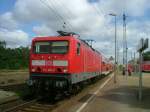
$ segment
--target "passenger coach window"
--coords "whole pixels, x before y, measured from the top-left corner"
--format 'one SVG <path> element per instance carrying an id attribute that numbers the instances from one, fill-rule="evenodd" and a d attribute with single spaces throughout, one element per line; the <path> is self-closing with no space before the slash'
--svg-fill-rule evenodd
<path id="1" fill-rule="evenodd" d="M 78 43 L 77 46 L 77 55 L 80 55 L 80 43 Z"/>

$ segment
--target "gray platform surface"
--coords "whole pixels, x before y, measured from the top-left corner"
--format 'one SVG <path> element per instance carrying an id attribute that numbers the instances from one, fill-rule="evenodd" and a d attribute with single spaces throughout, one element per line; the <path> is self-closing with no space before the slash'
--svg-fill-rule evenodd
<path id="1" fill-rule="evenodd" d="M 138 98 L 138 89 L 139 80 L 138 75 L 128 76 L 128 77 L 120 75 L 116 77 L 118 79 L 116 84 L 113 83 L 113 80 L 108 83 L 103 90 L 100 91 L 94 98 L 82 111 L 83 112 L 150 112 L 150 73 L 144 73 L 143 76 L 143 97 L 142 101 L 139 101 Z"/>

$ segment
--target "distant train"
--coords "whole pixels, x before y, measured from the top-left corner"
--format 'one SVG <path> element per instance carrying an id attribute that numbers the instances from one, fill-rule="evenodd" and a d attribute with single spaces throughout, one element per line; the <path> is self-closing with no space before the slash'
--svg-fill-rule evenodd
<path id="1" fill-rule="evenodd" d="M 149 72 L 150 72 L 150 61 L 146 60 L 148 61 L 143 61 L 142 66 L 142 71 Z"/>
<path id="2" fill-rule="evenodd" d="M 69 91 L 69 92 L 75 89 L 78 89 L 82 83 L 83 82 L 88 80 L 92 80 L 102 75 L 102 73 L 105 74 L 110 72 L 113 71 L 113 64 L 108 61 L 104 60 L 103 61 L 103 56 L 99 52 L 94 49 L 87 43 L 83 40 L 79 39 L 78 36 L 73 34 L 74 33 L 59 32 L 60 34 L 59 36 L 43 37 L 37 37 L 32 40 L 32 44 L 30 54 L 30 66 L 29 68 L 30 72 L 29 85 L 36 91 L 45 91 L 43 92 L 48 93 L 52 96 L 56 95 L 57 91 Z"/>
<path id="3" fill-rule="evenodd" d="M 141 70 L 144 72 L 150 72 L 150 61 L 148 60 L 143 60 L 141 67 Z M 139 64 L 135 66 L 134 64 L 129 63 L 128 66 L 128 70 L 130 73 L 134 72 L 138 72 L 139 70 Z"/>

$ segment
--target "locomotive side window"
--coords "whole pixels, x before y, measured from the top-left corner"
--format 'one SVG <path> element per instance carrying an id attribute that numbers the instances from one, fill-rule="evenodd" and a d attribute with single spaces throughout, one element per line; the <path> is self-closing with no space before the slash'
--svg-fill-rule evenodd
<path id="1" fill-rule="evenodd" d="M 77 43 L 77 55 L 80 55 L 80 43 Z"/>

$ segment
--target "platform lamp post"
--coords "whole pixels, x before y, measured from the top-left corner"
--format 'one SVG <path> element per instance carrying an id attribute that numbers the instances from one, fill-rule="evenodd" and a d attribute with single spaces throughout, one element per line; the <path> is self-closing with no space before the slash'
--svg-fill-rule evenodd
<path id="1" fill-rule="evenodd" d="M 117 15 L 113 13 L 110 13 L 109 15 L 114 17 L 115 21 L 115 61 L 114 74 L 114 83 L 116 83 L 116 74 L 117 62 L 116 55 L 118 54 L 116 53 L 117 47 L 116 42 L 117 40 L 116 35 L 117 37 L 116 33 L 117 35 L 117 30 L 116 21 L 116 17 Z"/>

